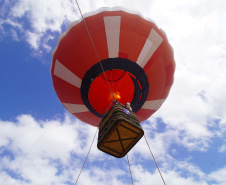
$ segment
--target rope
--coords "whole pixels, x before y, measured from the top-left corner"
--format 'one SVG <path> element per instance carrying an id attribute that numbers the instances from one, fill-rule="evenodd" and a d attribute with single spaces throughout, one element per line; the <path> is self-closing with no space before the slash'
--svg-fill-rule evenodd
<path id="1" fill-rule="evenodd" d="M 145 134 L 144 133 L 144 137 L 145 139 L 151 154 L 156 166 L 163 181 L 164 185 L 166 185 L 166 184 L 161 173 L 156 161 L 150 147 L 146 138 Z"/>
<path id="2" fill-rule="evenodd" d="M 127 159 L 129 167 L 131 180 L 132 181 L 132 185 L 133 185 L 133 180 L 131 171 L 130 166 L 129 158 L 128 157 L 128 153 L 127 155 Z"/>
<path id="3" fill-rule="evenodd" d="M 142 180 L 140 174 L 140 172 L 137 160 L 134 149 L 133 150 L 135 159 L 138 171 L 139 177 L 141 184 L 142 185 Z"/>
<path id="4" fill-rule="evenodd" d="M 53 122 L 47 127 L 46 127 L 42 133 L 33 144 L 27 152 L 28 153 L 25 153 L 21 159 L 22 160 L 19 160 L 15 167 L 16 168 L 11 169 L 14 170 L 16 171 L 20 166 L 26 158 L 30 153 L 36 146 L 44 135 L 45 135 L 48 130 L 53 124 Z M 10 177 L 6 175 L 6 176 L 0 184 L 1 185 Z"/>
<path id="5" fill-rule="evenodd" d="M 88 157 L 93 144 L 95 138 L 98 130 L 98 126 L 93 139 L 90 147 L 85 160 L 79 174 L 75 183 L 75 185 L 76 185 L 78 181 L 83 169 Z"/>
<path id="6" fill-rule="evenodd" d="M 103 72 L 105 76 L 105 78 L 108 84 L 109 88 L 109 90 L 110 90 L 113 97 L 113 100 L 115 100 L 115 98 L 110 86 L 109 81 L 108 83 L 107 76 L 106 75 L 103 67 L 98 54 L 93 41 L 88 28 L 82 13 L 79 5 L 77 0 L 75 0 L 79 10 L 81 16 L 87 31 L 92 44 L 94 49 L 99 62 Z"/>
<path id="7" fill-rule="evenodd" d="M 92 92 L 91 89 L 89 91 L 93 93 L 94 96 L 101 108 L 104 112 L 106 111 L 100 102 L 98 96 L 97 98 L 96 93 Z"/>
<path id="8" fill-rule="evenodd" d="M 132 92 L 131 90 L 130 97 L 129 95 L 127 101 L 128 103 L 132 95 L 133 90 Z M 135 93 L 135 89 L 134 87 L 134 91 Z"/>

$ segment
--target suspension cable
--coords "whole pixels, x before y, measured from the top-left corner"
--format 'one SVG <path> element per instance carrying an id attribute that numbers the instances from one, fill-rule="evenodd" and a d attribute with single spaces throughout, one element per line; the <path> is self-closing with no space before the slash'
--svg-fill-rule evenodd
<path id="1" fill-rule="evenodd" d="M 12 170 L 16 170 L 15 171 L 21 166 L 23 162 L 29 155 L 33 150 L 39 143 L 40 141 L 50 128 L 53 124 L 53 123 L 54 122 L 50 123 L 50 125 L 45 128 L 44 129 L 44 130 L 36 140 L 25 154 L 23 154 L 21 159 L 19 160 L 18 161 L 15 166 L 14 166 Z M 3 181 L 0 184 L 0 185 L 4 184 L 5 180 L 6 182 L 9 177 L 6 173 L 5 179 L 4 177 Z"/>
<path id="2" fill-rule="evenodd" d="M 131 171 L 130 166 L 129 158 L 128 157 L 128 153 L 127 155 L 127 159 L 129 167 L 131 180 L 132 184 L 133 185 L 133 180 Z"/>
<path id="3" fill-rule="evenodd" d="M 144 133 L 144 137 L 149 149 L 151 154 L 156 166 L 163 181 L 164 185 L 166 185 L 166 184 L 162 175 L 156 161 L 154 156 L 149 145 L 145 135 Z"/>
<path id="4" fill-rule="evenodd" d="M 108 84 L 109 88 L 109 89 L 111 92 L 113 99 L 114 100 L 115 100 L 114 93 L 113 93 L 109 83 L 107 79 L 107 76 L 106 75 L 103 67 L 98 54 L 93 41 L 87 25 L 82 13 L 79 5 L 77 0 L 75 0 L 79 10 L 81 16 L 87 31 L 92 44 L 96 54 L 98 61 L 99 62 L 103 72 L 105 76 L 105 78 Z"/>
<path id="5" fill-rule="evenodd" d="M 76 185 L 78 181 L 83 169 L 88 157 L 93 144 L 95 138 L 98 130 L 98 126 L 93 139 L 88 152 L 82 167 L 75 183 L 75 185 Z"/>
<path id="6" fill-rule="evenodd" d="M 139 177 L 141 184 L 142 185 L 142 180 L 140 174 L 140 172 L 137 159 L 135 153 L 134 148 L 133 151 L 136 163 L 138 171 Z"/>

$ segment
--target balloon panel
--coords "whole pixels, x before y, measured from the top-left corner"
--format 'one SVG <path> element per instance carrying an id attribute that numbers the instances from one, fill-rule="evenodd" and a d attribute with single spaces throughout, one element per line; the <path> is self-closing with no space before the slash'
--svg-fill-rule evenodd
<path id="1" fill-rule="evenodd" d="M 51 71 L 54 88 L 60 101 L 68 111 L 82 121 L 94 126 L 98 125 L 97 121 L 104 113 L 112 100 L 111 89 L 117 99 L 123 104 L 130 101 L 138 117 L 139 121 L 144 121 L 159 109 L 167 97 L 173 82 L 175 67 L 173 52 L 172 48 L 168 42 L 166 35 L 152 22 L 146 20 L 138 15 L 121 11 L 104 11 L 99 13 L 85 18 L 89 33 L 88 32 L 83 21 L 79 22 L 73 22 L 65 33 L 60 36 L 57 46 L 53 53 Z M 97 66 L 100 62 L 106 63 L 104 70 L 107 77 L 106 81 L 103 71 Z M 95 70 L 90 70 L 95 66 Z M 111 88 L 107 87 L 109 83 Z M 93 40 L 90 39 L 89 34 Z M 86 74 L 91 71 L 89 75 Z"/>

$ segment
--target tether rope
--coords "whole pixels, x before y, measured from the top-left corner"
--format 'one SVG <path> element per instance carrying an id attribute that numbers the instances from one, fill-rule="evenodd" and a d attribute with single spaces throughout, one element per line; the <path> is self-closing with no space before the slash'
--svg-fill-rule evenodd
<path id="1" fill-rule="evenodd" d="M 128 97 L 127 102 L 129 102 L 129 101 L 132 96 L 133 91 L 131 91 L 129 96 Z M 134 90 L 135 92 L 135 88 L 134 86 Z"/>
<path id="2" fill-rule="evenodd" d="M 92 92 L 94 96 L 101 108 L 104 112 L 106 111 L 100 102 L 99 98 L 95 95 L 97 94 L 95 93 L 90 90 L 90 92 Z"/>
<path id="3" fill-rule="evenodd" d="M 75 183 L 75 185 L 76 185 L 78 181 L 84 167 L 88 157 L 93 144 L 95 138 L 98 130 L 98 126 L 93 139 L 90 147 L 85 160 L 79 174 Z"/>
<path id="4" fill-rule="evenodd" d="M 15 170 L 16 171 L 20 166 L 26 158 L 36 146 L 44 135 L 45 135 L 48 130 L 53 124 L 53 123 L 54 122 L 50 123 L 50 125 L 44 129 L 44 130 L 41 134 L 33 144 L 30 148 L 22 157 L 15 166 L 12 170 Z M 0 184 L 1 185 L 10 177 L 7 175 L 6 176 Z"/>
<path id="5" fill-rule="evenodd" d="M 131 171 L 130 166 L 129 158 L 128 157 L 128 153 L 127 155 L 127 159 L 129 167 L 131 180 L 132 184 L 133 185 L 133 180 Z"/>
<path id="6" fill-rule="evenodd" d="M 105 78 L 108 84 L 109 88 L 109 89 L 111 92 L 113 99 L 114 101 L 115 99 L 114 94 L 111 89 L 110 85 L 107 79 L 107 76 L 106 75 L 103 67 L 98 54 L 93 41 L 88 28 L 82 13 L 79 5 L 77 0 L 75 0 L 79 10 L 81 16 L 87 31 L 92 44 L 95 51 L 96 55 L 98 59 L 98 63 L 99 62 L 103 72 L 105 76 Z"/>
<path id="7" fill-rule="evenodd" d="M 139 177 L 141 184 L 142 185 L 142 180 L 140 174 L 140 172 L 137 160 L 134 149 L 133 150 L 135 159 L 138 171 Z"/>
<path id="8" fill-rule="evenodd" d="M 144 133 L 144 137 L 145 139 L 151 154 L 156 166 L 163 181 L 164 185 L 166 185 L 166 184 L 160 170 L 158 166 L 154 156 L 149 145 L 145 135 Z"/>

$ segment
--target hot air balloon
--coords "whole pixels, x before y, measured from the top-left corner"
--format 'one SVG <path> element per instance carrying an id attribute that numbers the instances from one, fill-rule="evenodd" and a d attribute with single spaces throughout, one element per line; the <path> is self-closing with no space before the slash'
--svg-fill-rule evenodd
<path id="1" fill-rule="evenodd" d="M 166 99 L 173 83 L 175 67 L 175 63 L 173 54 L 173 50 L 167 39 L 165 33 L 155 25 L 153 21 L 145 19 L 138 14 L 133 12 L 129 12 L 118 8 L 105 8 L 85 15 L 83 19 L 71 23 L 66 32 L 62 34 L 59 38 L 57 46 L 53 51 L 52 58 L 51 74 L 54 88 L 60 101 L 63 105 L 70 113 L 83 122 L 91 125 L 97 127 L 115 104 L 120 105 L 124 105 L 129 102 L 133 111 L 129 110 L 129 120 L 132 116 L 140 122 L 147 120 L 151 115 L 157 111 Z M 121 148 L 123 137 L 118 142 L 117 147 Z M 121 109 L 128 115 L 125 108 L 121 106 Z M 113 155 L 119 157 L 125 156 L 125 152 L 122 156 Z M 137 129 L 143 132 L 139 128 L 139 122 Z M 115 135 L 120 139 L 120 135 Z M 111 153 L 109 150 L 104 152 Z M 132 127 L 129 129 L 134 131 Z M 136 140 L 131 146 L 137 142 Z M 121 150 L 125 149 L 122 146 Z"/>

